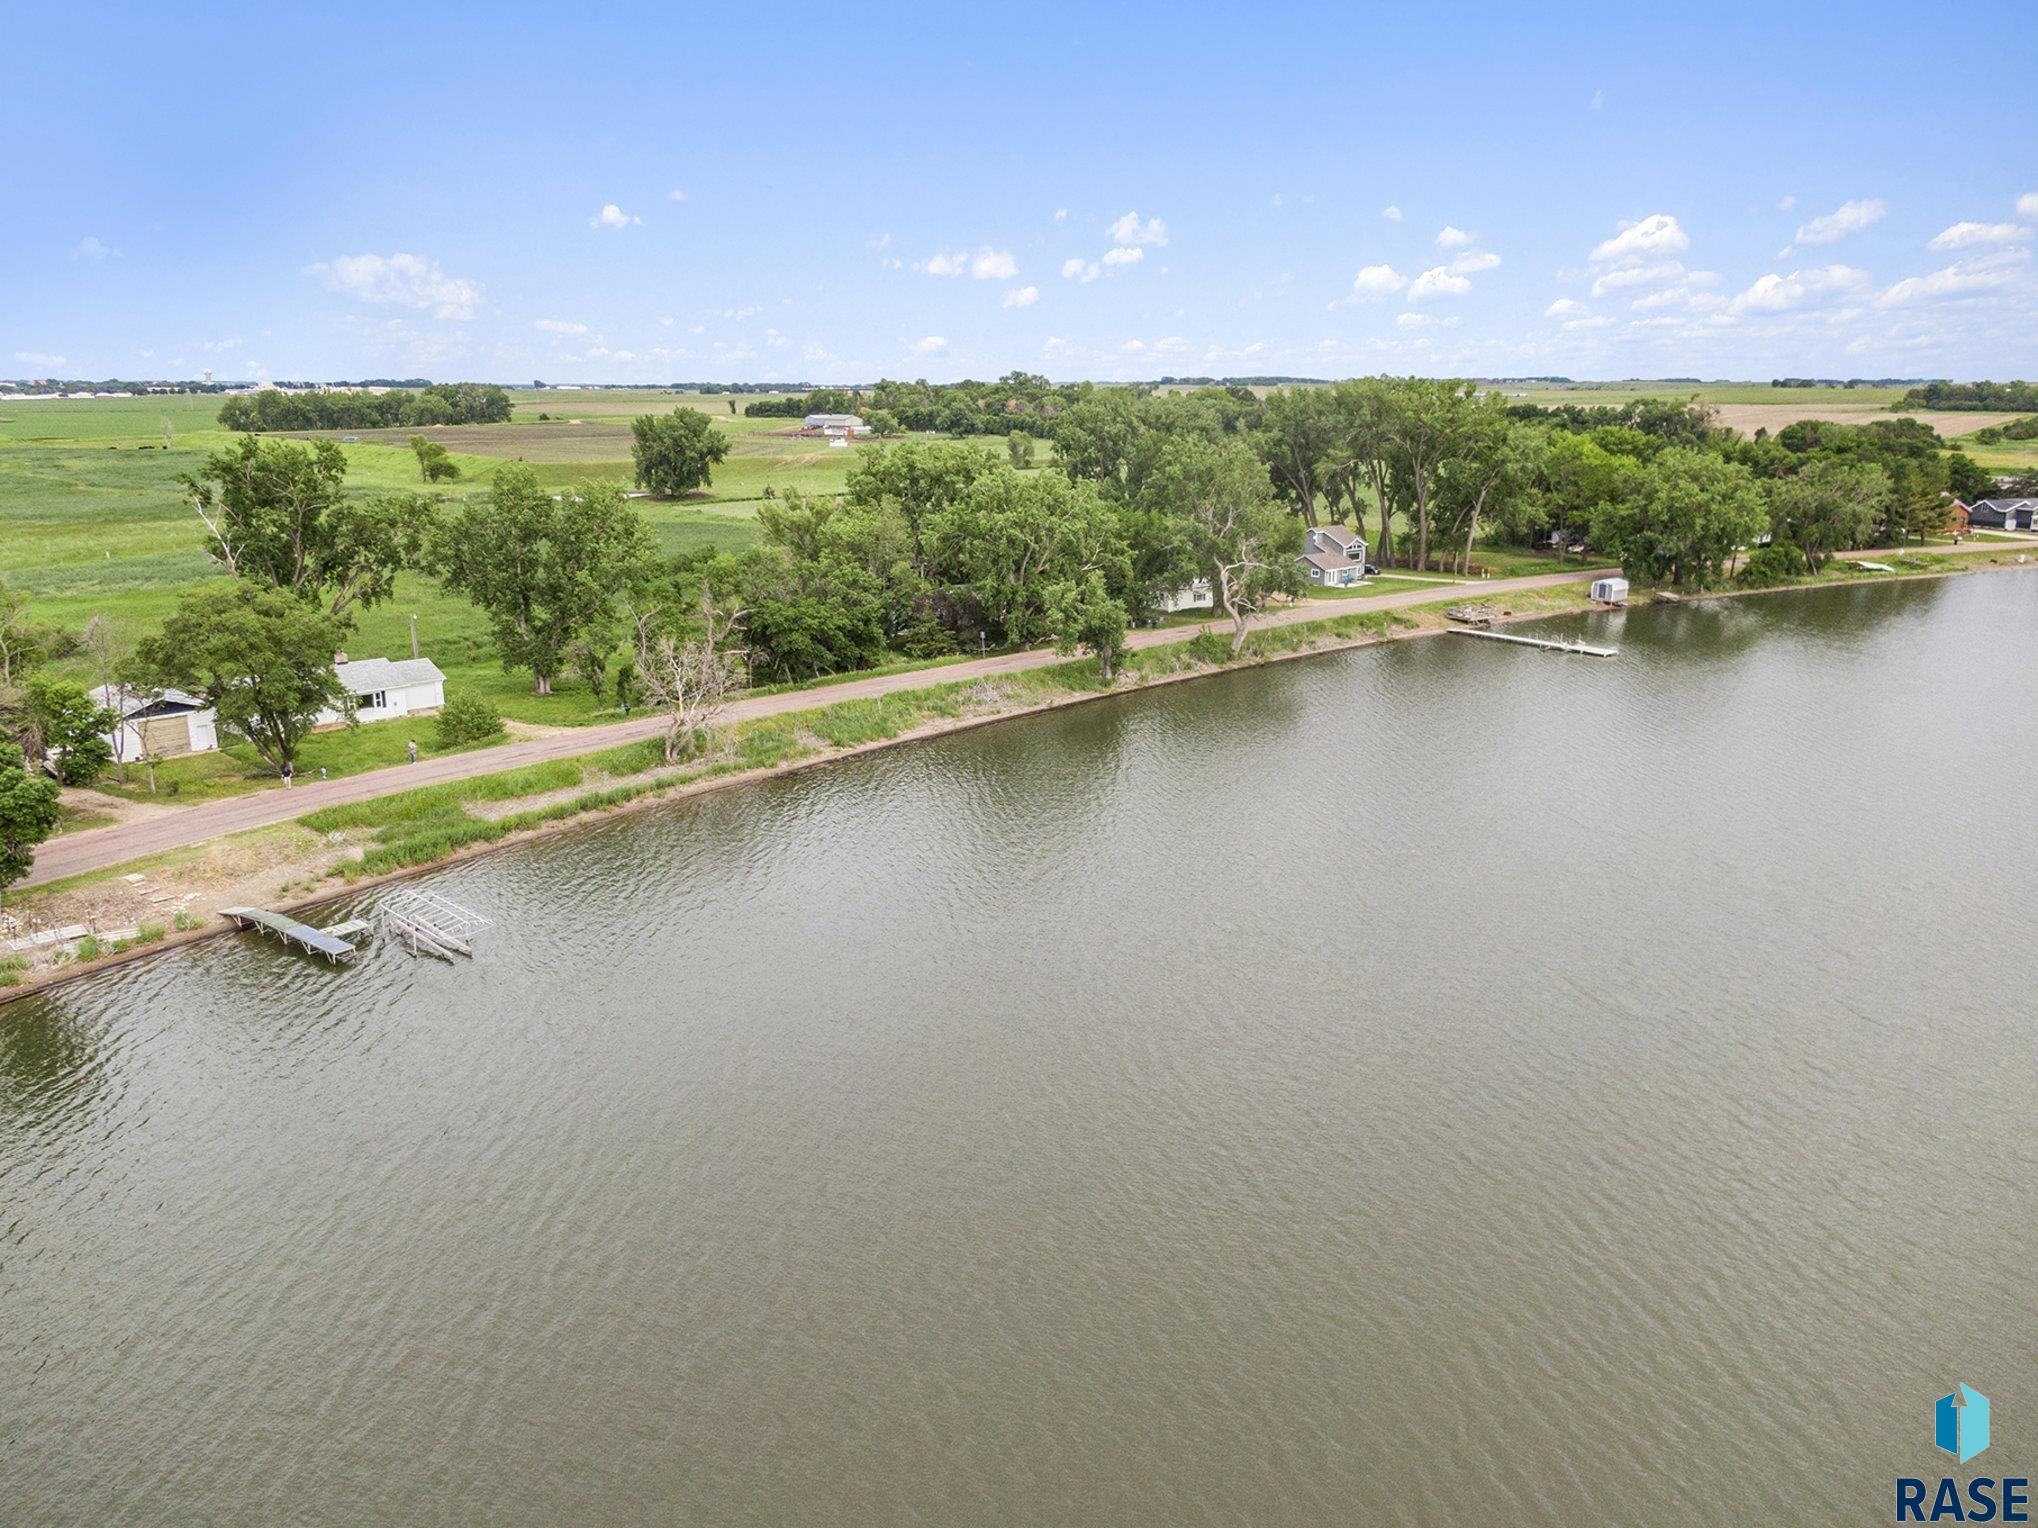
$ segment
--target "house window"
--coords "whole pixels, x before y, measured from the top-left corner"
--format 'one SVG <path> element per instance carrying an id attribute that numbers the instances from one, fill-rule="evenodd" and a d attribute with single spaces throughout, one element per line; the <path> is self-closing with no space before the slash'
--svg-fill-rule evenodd
<path id="1" fill-rule="evenodd" d="M 375 709 L 385 708 L 387 704 L 386 691 L 377 691 L 365 697 L 365 703 L 368 708 Z"/>

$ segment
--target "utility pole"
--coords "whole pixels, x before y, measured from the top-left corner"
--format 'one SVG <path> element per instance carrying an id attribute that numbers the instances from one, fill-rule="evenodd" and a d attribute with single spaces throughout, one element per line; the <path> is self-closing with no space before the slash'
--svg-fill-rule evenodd
<path id="1" fill-rule="evenodd" d="M 417 617 L 415 613 L 411 613 L 408 618 L 410 631 L 410 642 L 413 660 L 419 658 L 419 649 L 417 633 Z"/>

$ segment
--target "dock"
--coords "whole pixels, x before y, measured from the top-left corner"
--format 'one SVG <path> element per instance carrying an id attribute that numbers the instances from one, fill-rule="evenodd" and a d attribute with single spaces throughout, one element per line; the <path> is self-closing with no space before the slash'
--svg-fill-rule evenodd
<path id="1" fill-rule="evenodd" d="M 1453 634 L 1499 641 L 1563 653 L 1612 659 L 1617 653 L 1617 649 L 1598 647 L 1583 643 L 1530 637 L 1480 628 L 1458 626 L 1447 629 Z"/>
<path id="2" fill-rule="evenodd" d="M 324 955 L 332 964 L 357 954 L 356 947 L 334 933 L 307 925 L 280 913 L 253 907 L 222 908 L 221 914 L 243 929 L 255 929 L 275 935 L 287 945 L 295 944 L 308 951 Z"/>

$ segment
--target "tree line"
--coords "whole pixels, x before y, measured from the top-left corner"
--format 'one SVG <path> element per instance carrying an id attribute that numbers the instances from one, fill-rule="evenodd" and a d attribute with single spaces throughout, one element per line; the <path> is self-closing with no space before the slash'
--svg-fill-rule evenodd
<path id="1" fill-rule="evenodd" d="M 1912 388 L 1893 406 L 1893 410 L 1920 409 L 2019 412 L 2038 412 L 2038 384 L 2020 381 L 2001 382 L 1985 381 L 1962 383 L 1936 381 Z"/>
<path id="2" fill-rule="evenodd" d="M 300 392 L 271 389 L 228 397 L 219 411 L 218 423 L 233 431 L 260 432 L 417 427 L 508 422 L 514 409 L 507 390 L 493 384 L 455 383 L 429 385 L 415 393 L 400 388 L 382 392 Z"/>

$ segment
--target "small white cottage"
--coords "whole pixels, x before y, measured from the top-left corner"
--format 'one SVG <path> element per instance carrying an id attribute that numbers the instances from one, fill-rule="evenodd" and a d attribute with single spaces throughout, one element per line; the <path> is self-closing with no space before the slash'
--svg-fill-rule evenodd
<path id="1" fill-rule="evenodd" d="M 344 653 L 335 656 L 335 670 L 345 688 L 355 697 L 355 717 L 361 723 L 373 723 L 440 708 L 444 703 L 444 674 L 430 659 L 391 660 L 379 658 L 348 661 Z M 320 724 L 338 723 L 346 718 L 330 710 L 320 715 Z"/>

